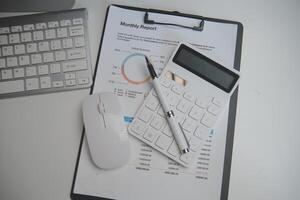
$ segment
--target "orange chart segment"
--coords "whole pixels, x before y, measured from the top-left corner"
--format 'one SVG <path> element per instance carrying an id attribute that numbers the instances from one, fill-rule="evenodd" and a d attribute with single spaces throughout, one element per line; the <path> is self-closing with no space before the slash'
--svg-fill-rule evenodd
<path id="1" fill-rule="evenodd" d="M 147 70 L 146 65 L 145 58 L 144 60 L 145 55 L 140 53 L 134 53 L 126 57 L 122 63 L 121 68 L 121 74 L 124 79 L 129 83 L 134 84 L 142 84 L 147 82 L 150 80 L 150 76 L 148 75 L 146 75 L 145 70 Z M 135 70 L 134 72 L 133 73 L 132 71 L 130 76 L 127 72 L 127 68 L 131 68 L 130 71 Z M 142 76 L 142 78 L 137 78 L 136 76 L 131 76 L 133 75 L 137 75 L 140 77 Z M 134 67 L 137 69 L 132 69 L 132 67 Z"/>

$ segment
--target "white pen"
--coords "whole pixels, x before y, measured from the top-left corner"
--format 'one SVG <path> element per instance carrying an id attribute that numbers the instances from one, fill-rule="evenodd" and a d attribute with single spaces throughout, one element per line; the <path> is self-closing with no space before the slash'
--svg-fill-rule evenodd
<path id="1" fill-rule="evenodd" d="M 148 70 L 153 81 L 153 86 L 157 95 L 163 110 L 165 112 L 166 116 L 169 126 L 177 144 L 179 149 L 182 154 L 190 152 L 189 151 L 189 145 L 187 139 L 181 129 L 180 124 L 176 122 L 174 113 L 169 107 L 163 95 L 158 78 L 153 66 L 150 62 L 146 56 L 145 57 L 146 61 Z"/>

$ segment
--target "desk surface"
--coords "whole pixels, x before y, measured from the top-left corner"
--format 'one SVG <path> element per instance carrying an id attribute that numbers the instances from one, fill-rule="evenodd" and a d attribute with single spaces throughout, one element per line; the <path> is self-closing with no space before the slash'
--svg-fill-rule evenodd
<path id="1" fill-rule="evenodd" d="M 217 18 L 231 19 L 242 22 L 244 26 L 244 34 L 241 65 L 242 78 L 240 82 L 240 86 L 231 173 L 229 193 L 229 199 L 233 200 L 262 199 L 287 199 L 292 200 L 300 199 L 299 187 L 300 183 L 300 165 L 299 154 L 300 150 L 299 119 L 300 107 L 298 102 L 300 98 L 300 70 L 299 66 L 300 26 L 300 2 L 294 1 L 258 1 L 238 1 L 232 0 L 228 2 L 187 0 L 170 2 L 157 0 L 129 1 L 123 1 L 77 0 L 75 7 L 87 7 L 89 12 L 89 30 L 93 64 L 95 64 L 107 5 L 114 3 L 179 11 Z M 0 100 L 0 199 L 7 200 L 69 199 L 82 128 L 81 103 L 84 97 L 88 95 L 89 89 L 69 92 Z M 14 15 L 14 13 L 0 13 L 0 16 Z"/>

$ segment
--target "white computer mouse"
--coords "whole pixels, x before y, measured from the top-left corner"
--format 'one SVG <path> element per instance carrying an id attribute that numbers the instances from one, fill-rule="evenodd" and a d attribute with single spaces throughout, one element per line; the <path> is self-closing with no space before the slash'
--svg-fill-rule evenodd
<path id="1" fill-rule="evenodd" d="M 130 153 L 130 149 L 127 129 L 125 124 L 123 120 L 123 115 L 121 106 L 118 97 L 112 93 L 104 92 L 105 93 L 94 94 L 86 98 L 83 103 L 83 118 L 87 140 L 93 162 L 97 166 L 102 169 L 111 169 L 120 167 L 127 163 Z"/>

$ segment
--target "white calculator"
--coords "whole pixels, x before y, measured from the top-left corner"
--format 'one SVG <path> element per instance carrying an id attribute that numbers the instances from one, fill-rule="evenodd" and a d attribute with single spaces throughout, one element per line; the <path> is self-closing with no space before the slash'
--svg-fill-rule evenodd
<path id="1" fill-rule="evenodd" d="M 128 128 L 129 133 L 178 163 L 186 167 L 190 166 L 195 160 L 197 153 L 202 147 L 209 135 L 225 106 L 229 100 L 231 95 L 237 86 L 239 78 L 239 74 L 236 70 L 227 68 L 203 55 L 196 49 L 190 45 L 181 43 L 174 52 L 159 78 L 163 94 L 174 113 L 181 130 L 183 131 L 190 146 L 190 152 L 185 154 L 181 154 L 167 122 L 166 118 L 158 99 L 154 89 L 151 90 L 143 103 L 137 112 L 133 121 Z"/>

